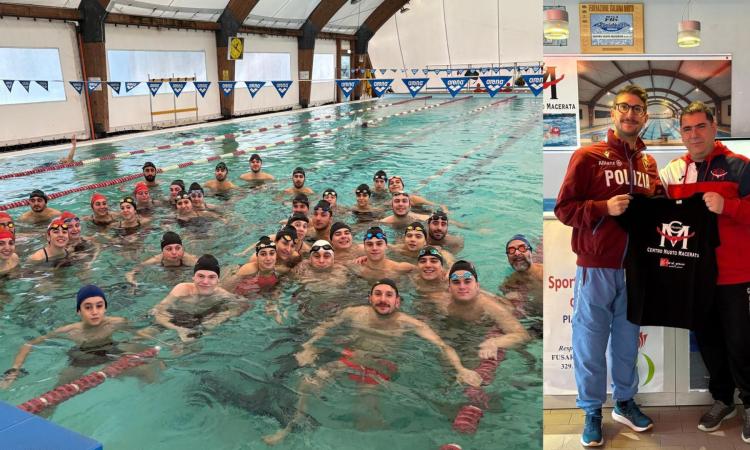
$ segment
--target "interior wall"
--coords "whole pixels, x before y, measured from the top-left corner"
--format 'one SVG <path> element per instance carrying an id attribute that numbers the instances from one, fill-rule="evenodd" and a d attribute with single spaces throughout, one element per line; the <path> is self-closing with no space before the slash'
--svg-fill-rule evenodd
<path id="1" fill-rule="evenodd" d="M 732 102 L 737 105 L 732 107 L 731 128 L 733 137 L 745 137 L 750 136 L 750 95 L 742 80 L 742 74 L 750 73 L 750 54 L 745 49 L 746 43 L 750 41 L 750 27 L 747 27 L 746 20 L 750 15 L 750 3 L 733 0 L 716 0 L 690 3 L 690 20 L 700 20 L 702 44 L 695 48 L 681 48 L 676 45 L 678 23 L 681 19 L 687 2 L 683 0 L 661 0 L 657 2 L 644 2 L 644 33 L 646 54 L 674 54 L 683 55 L 720 54 L 732 53 Z M 565 6 L 569 14 L 570 34 L 568 45 L 563 47 L 555 46 L 544 47 L 544 52 L 551 54 L 577 54 L 581 52 L 580 42 L 578 0 L 555 0 L 554 5 Z M 554 3 L 546 1 L 545 5 Z"/>
<path id="2" fill-rule="evenodd" d="M 299 95 L 297 39 L 293 37 L 273 36 L 250 34 L 239 34 L 245 38 L 245 46 L 246 52 L 274 53 L 290 53 L 290 67 L 292 84 L 283 99 L 277 92 L 271 83 L 267 82 L 253 98 L 242 82 L 242 88 L 234 91 L 234 110 L 236 115 L 255 113 L 287 109 L 299 105 Z"/>
<path id="3" fill-rule="evenodd" d="M 489 65 L 493 63 L 534 62 L 542 60 L 542 10 L 539 2 L 516 2 L 508 0 L 473 0 L 470 5 L 462 0 L 446 0 L 439 2 L 428 0 L 411 0 L 405 13 L 398 12 L 381 27 L 369 43 L 368 51 L 374 68 L 423 68 L 429 66 Z M 425 91 L 434 88 L 445 91 L 444 85 L 437 75 L 431 73 Z M 395 92 L 406 92 L 403 83 L 397 80 L 392 84 Z M 377 76 L 399 78 L 405 76 L 400 72 Z M 421 71 L 415 75 L 408 71 L 406 77 L 424 77 Z"/>
<path id="4" fill-rule="evenodd" d="M 110 132 L 132 129 L 151 129 L 151 111 L 161 111 L 196 107 L 197 99 L 198 119 L 195 112 L 177 113 L 176 123 L 188 123 L 221 117 L 220 111 L 215 33 L 207 31 L 164 29 L 159 30 L 109 25 L 105 25 L 106 50 L 145 50 L 204 51 L 207 80 L 197 81 L 212 81 L 204 98 L 196 92 L 184 92 L 176 99 L 168 85 L 163 85 L 157 95 L 151 99 L 151 94 L 134 96 L 119 96 L 107 88 L 109 98 Z M 154 115 L 154 124 L 170 125 L 175 123 L 175 114 Z"/>
<path id="5" fill-rule="evenodd" d="M 65 87 L 66 100 L 62 101 L 7 105 L 0 105 L 0 147 L 4 146 L 64 138 L 69 138 L 74 132 L 80 137 L 88 137 L 88 124 L 85 107 L 85 96 L 77 93 L 67 81 L 82 79 L 75 27 L 71 24 L 62 22 L 34 21 L 30 19 L 0 18 L 0 46 L 5 47 L 34 48 L 58 48 L 63 78 L 66 82 Z M 23 89 L 16 81 L 13 89 Z"/>
<path id="6" fill-rule="evenodd" d="M 310 102 L 310 106 L 314 106 L 334 102 L 337 87 L 332 79 L 331 81 L 318 81 L 312 82 Z M 335 72 L 336 44 L 335 40 L 326 40 L 318 39 L 316 41 L 314 50 L 315 54 L 334 54 L 334 76 L 336 76 Z"/>

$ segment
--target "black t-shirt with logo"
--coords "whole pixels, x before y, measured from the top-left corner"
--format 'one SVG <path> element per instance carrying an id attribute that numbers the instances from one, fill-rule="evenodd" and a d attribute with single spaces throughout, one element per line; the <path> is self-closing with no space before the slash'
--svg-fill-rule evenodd
<path id="1" fill-rule="evenodd" d="M 628 303 L 627 319 L 635 324 L 696 329 L 712 304 L 717 275 L 715 249 L 719 244 L 717 215 L 708 210 L 700 193 L 687 199 L 675 200 L 659 197 L 634 196 L 624 214 L 615 218 L 629 234 L 628 247 L 625 262 Z"/>

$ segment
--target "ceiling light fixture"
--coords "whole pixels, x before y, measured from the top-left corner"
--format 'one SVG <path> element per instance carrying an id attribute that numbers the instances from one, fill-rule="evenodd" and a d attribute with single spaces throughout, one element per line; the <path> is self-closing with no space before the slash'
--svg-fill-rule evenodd
<path id="1" fill-rule="evenodd" d="M 683 48 L 691 48 L 699 46 L 701 43 L 701 35 L 700 37 L 701 26 L 700 22 L 696 20 L 690 20 L 690 15 L 689 8 L 692 0 L 688 0 L 685 10 L 687 11 L 687 17 L 686 21 L 684 12 L 682 19 L 678 25 L 678 29 L 677 46 Z"/>
<path id="2" fill-rule="evenodd" d="M 544 38 L 551 40 L 561 40 L 569 38 L 569 24 L 567 11 L 560 9 L 552 8 L 554 9 L 548 9 L 544 11 Z"/>

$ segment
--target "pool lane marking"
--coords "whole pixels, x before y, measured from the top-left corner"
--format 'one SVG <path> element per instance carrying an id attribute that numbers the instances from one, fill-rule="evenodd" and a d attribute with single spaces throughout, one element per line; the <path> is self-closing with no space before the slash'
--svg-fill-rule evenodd
<path id="1" fill-rule="evenodd" d="M 495 134 L 486 140 L 469 149 L 466 153 L 456 158 L 445 166 L 437 171 L 435 174 L 431 175 L 419 182 L 414 190 L 415 193 L 427 185 L 431 181 L 441 176 L 467 158 L 472 154 L 480 150 L 487 143 L 505 133 L 506 130 Z M 506 98 L 482 107 L 481 110 L 487 109 L 492 106 L 496 106 L 500 104 L 505 103 L 518 97 L 514 95 L 514 96 Z"/>
<path id="2" fill-rule="evenodd" d="M 171 149 L 208 142 L 216 142 L 226 140 L 233 140 L 240 136 L 280 129 L 295 125 L 329 119 L 336 119 L 362 112 L 370 111 L 403 104 L 417 100 L 426 100 L 433 97 L 432 96 L 418 97 L 391 103 L 351 111 L 341 114 L 331 114 L 298 121 L 275 124 L 255 129 L 238 130 L 237 132 L 194 139 L 175 144 L 167 144 L 135 150 L 110 154 L 99 157 L 42 167 L 19 172 L 4 174 L 0 175 L 0 180 L 27 176 L 45 172 L 54 171 L 72 167 L 76 167 L 122 158 L 163 150 Z"/>
<path id="3" fill-rule="evenodd" d="M 194 165 L 242 155 L 252 152 L 260 151 L 286 144 L 299 142 L 305 139 L 328 135 L 357 126 L 362 126 L 362 124 L 347 124 L 347 125 L 299 136 L 283 141 L 255 146 L 244 150 L 239 150 L 196 160 L 162 167 L 157 169 L 157 173 L 161 173 Z M 142 177 L 143 173 L 136 173 L 114 179 L 73 188 L 48 194 L 48 199 L 54 199 L 74 193 L 111 186 L 117 184 L 124 183 Z M 393 114 L 365 122 L 369 123 L 379 122 L 391 117 L 395 117 L 430 109 L 472 98 L 467 96 L 447 101 Z M 0 205 L 0 211 L 3 211 L 29 205 L 29 199 L 25 199 L 6 204 Z"/>

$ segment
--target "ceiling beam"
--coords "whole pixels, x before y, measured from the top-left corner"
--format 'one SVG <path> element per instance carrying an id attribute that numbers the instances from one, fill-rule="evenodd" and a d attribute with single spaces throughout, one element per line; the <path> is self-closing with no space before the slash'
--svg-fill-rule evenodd
<path id="1" fill-rule="evenodd" d="M 650 60 L 647 60 L 647 65 L 649 73 L 652 86 L 652 87 L 656 88 L 653 74 L 653 68 Z"/>
<path id="2" fill-rule="evenodd" d="M 216 31 L 220 29 L 219 24 L 214 22 L 197 21 L 167 18 L 110 13 L 105 20 L 105 23 L 112 24 L 132 26 L 139 26 L 161 28 L 172 28 L 194 30 Z"/>
<path id="3" fill-rule="evenodd" d="M 677 70 L 676 68 L 675 72 L 679 73 L 685 61 L 683 60 L 681 60 L 678 65 Z M 668 85 L 668 89 L 671 89 L 676 79 L 675 77 L 672 77 L 672 79 L 669 86 Z"/>
<path id="4" fill-rule="evenodd" d="M 7 17 L 18 17 L 44 19 L 78 21 L 81 17 L 78 9 L 77 9 L 27 5 L 0 3 L 0 16 Z"/>

